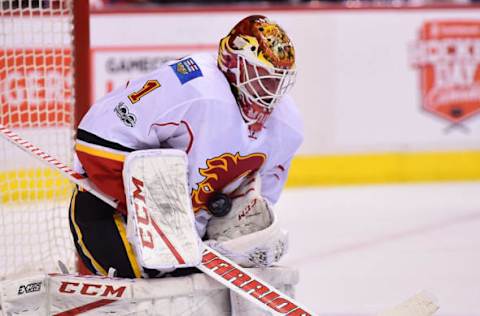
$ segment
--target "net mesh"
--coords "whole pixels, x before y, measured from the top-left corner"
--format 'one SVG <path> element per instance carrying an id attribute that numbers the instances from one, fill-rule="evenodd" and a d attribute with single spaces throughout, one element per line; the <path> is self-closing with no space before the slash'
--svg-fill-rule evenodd
<path id="1" fill-rule="evenodd" d="M 73 108 L 72 31 L 73 27 L 72 0 L 52 1 L 16 0 L 0 1 L 0 123 L 66 164 L 70 164 L 72 160 L 73 132 Z M 72 271 L 74 264 L 74 248 L 68 227 L 68 199 L 73 186 L 57 172 L 50 169 L 3 139 L 0 139 L 0 280 L 14 274 L 30 271 L 40 271 L 53 272 L 58 271 L 56 260 L 62 260 Z"/>

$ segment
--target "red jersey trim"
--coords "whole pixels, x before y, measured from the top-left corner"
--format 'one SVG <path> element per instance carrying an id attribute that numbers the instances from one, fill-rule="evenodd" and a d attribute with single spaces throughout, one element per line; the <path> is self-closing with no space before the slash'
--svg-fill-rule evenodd
<path id="1" fill-rule="evenodd" d="M 156 123 L 152 125 L 155 126 L 159 126 L 161 127 L 171 125 L 175 126 L 179 126 L 180 124 L 184 124 L 186 128 L 190 138 L 189 142 L 185 151 L 186 151 L 187 155 L 189 153 L 193 144 L 194 139 L 194 135 L 190 126 L 187 121 L 182 120 L 178 123 L 176 122 Z"/>

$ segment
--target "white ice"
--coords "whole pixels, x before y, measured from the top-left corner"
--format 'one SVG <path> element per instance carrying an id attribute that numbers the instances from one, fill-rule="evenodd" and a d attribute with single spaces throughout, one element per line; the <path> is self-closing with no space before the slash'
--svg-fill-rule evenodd
<path id="1" fill-rule="evenodd" d="M 297 287 L 297 299 L 321 315 L 340 315 L 345 316 L 372 315 L 384 309 L 398 304 L 422 290 L 427 290 L 436 297 L 440 308 L 435 316 L 467 316 L 480 315 L 480 182 L 335 187 L 285 190 L 276 208 L 281 223 L 290 233 L 290 249 L 282 264 L 297 267 L 300 272 L 300 282 Z"/>

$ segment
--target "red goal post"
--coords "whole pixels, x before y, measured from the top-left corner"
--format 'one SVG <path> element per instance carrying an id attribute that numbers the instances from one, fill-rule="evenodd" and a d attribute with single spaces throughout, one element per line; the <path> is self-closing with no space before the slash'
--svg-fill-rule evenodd
<path id="1" fill-rule="evenodd" d="M 45 0 L 31 1 L 7 0 L 0 3 L 0 123 L 64 161 L 71 164 L 72 158 L 74 128 L 89 106 L 90 100 L 89 84 L 90 80 L 89 29 L 89 5 L 87 0 Z M 75 270 L 75 253 L 68 226 L 68 206 L 72 185 L 57 172 L 44 167 L 5 141 L 0 139 L 0 280 L 15 274 L 35 271 L 58 272 L 57 260 L 62 260 L 70 269 Z"/>

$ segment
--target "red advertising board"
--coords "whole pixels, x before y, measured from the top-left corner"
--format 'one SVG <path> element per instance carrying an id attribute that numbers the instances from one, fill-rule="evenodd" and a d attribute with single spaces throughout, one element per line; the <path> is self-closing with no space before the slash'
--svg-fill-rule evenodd
<path id="1" fill-rule="evenodd" d="M 71 117 L 72 95 L 71 60 L 70 50 L 64 49 L 9 49 L 0 51 L 0 73 L 0 79 L 1 123 L 9 127 L 45 127 L 64 126 L 70 124 Z"/>

